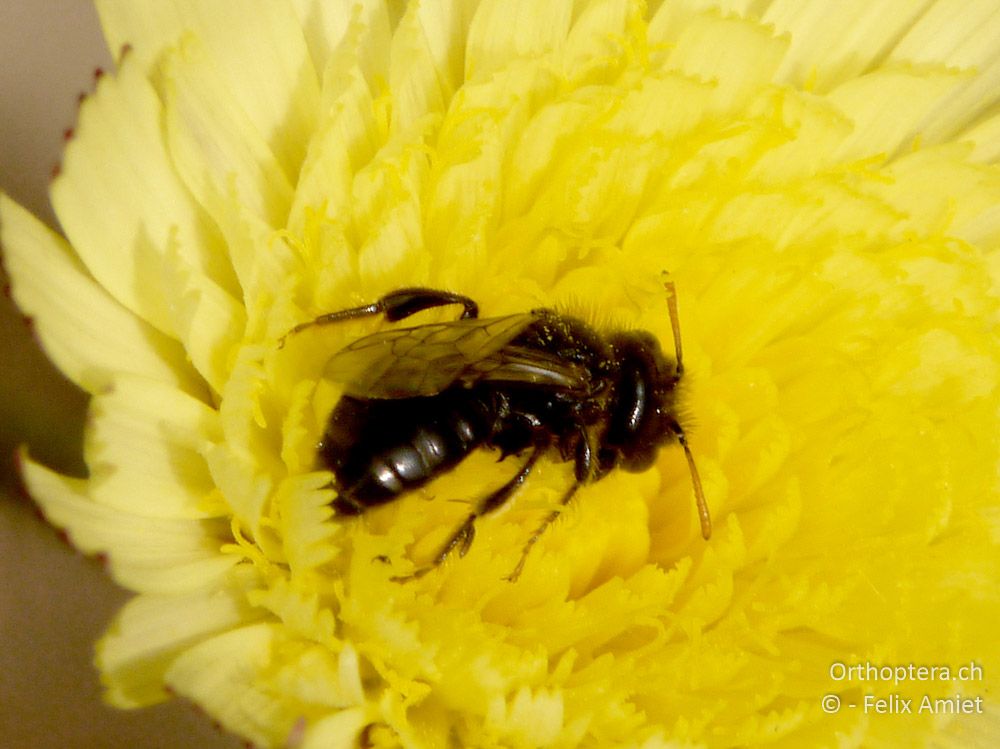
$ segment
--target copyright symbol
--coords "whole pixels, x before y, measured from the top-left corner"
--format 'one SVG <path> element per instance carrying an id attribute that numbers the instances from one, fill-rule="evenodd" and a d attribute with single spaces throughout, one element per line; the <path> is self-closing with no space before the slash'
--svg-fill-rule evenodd
<path id="1" fill-rule="evenodd" d="M 834 694 L 827 694 L 822 698 L 821 703 L 822 710 L 826 713 L 831 714 L 837 713 L 839 710 L 841 705 L 841 701 L 838 695 Z"/>

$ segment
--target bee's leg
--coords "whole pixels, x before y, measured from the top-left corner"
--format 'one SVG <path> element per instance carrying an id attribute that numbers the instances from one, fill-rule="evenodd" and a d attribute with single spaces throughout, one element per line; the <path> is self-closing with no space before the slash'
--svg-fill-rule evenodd
<path id="1" fill-rule="evenodd" d="M 290 336 L 314 326 L 321 326 L 374 315 L 383 314 L 388 321 L 395 322 L 427 309 L 454 304 L 462 304 L 463 310 L 459 319 L 478 318 L 478 304 L 469 297 L 445 291 L 419 287 L 411 287 L 396 290 L 385 295 L 377 301 L 370 304 L 322 315 L 312 320 L 298 324 L 281 338 L 279 347 L 283 347 L 285 340 Z"/>
<path id="2" fill-rule="evenodd" d="M 524 545 L 521 556 L 515 568 L 505 579 L 510 582 L 516 582 L 522 571 L 528 555 L 533 547 L 551 523 L 557 519 L 566 505 L 570 502 L 580 486 L 591 478 L 594 468 L 594 460 L 593 447 L 585 430 L 581 428 L 579 440 L 576 447 L 574 482 L 560 499 L 559 506 L 548 514 Z"/>
<path id="3" fill-rule="evenodd" d="M 559 517 L 563 509 L 570 501 L 581 485 L 580 481 L 575 481 L 561 498 L 558 508 L 551 511 L 524 545 L 521 556 L 514 570 L 503 579 L 516 583 L 524 567 L 528 554 L 550 524 Z"/>
<path id="4" fill-rule="evenodd" d="M 548 445 L 537 445 L 525 463 L 515 475 L 503 485 L 489 494 L 478 503 L 476 507 L 449 538 L 429 565 L 419 569 L 410 575 L 393 577 L 393 581 L 404 581 L 421 577 L 439 566 L 457 549 L 459 557 L 465 556 L 471 546 L 475 533 L 475 520 L 492 512 L 504 505 L 524 482 Z"/>
<path id="5" fill-rule="evenodd" d="M 420 287 L 411 287 L 396 290 L 387 294 L 377 302 L 388 321 L 393 322 L 401 320 L 418 312 L 440 306 L 460 304 L 464 307 L 459 319 L 478 318 L 478 304 L 473 300 L 466 296 L 444 291 Z"/>
<path id="6" fill-rule="evenodd" d="M 350 492 L 339 492 L 333 501 L 332 505 L 338 516 L 354 516 L 361 515 L 368 507 L 354 498 Z"/>

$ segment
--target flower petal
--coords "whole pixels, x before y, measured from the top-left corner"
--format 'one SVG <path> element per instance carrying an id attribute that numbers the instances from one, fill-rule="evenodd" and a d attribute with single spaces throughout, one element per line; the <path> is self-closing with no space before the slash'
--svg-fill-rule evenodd
<path id="1" fill-rule="evenodd" d="M 0 218 L 6 265 L 12 279 L 13 296 L 21 309 L 33 318 L 39 336 L 49 355 L 69 378 L 89 392 L 98 392 L 108 384 L 114 372 L 138 374 L 173 386 L 196 397 L 207 399 L 205 384 L 187 363 L 182 347 L 125 309 L 94 282 L 74 257 L 64 241 L 12 200 L 0 194 Z"/>
<path id="2" fill-rule="evenodd" d="M 493 74 L 519 60 L 536 58 L 559 47 L 565 40 L 571 25 L 573 14 L 573 3 L 568 0 L 553 0 L 547 3 L 534 0 L 483 0 L 477 9 L 469 27 L 465 66 L 465 82 L 487 79 Z"/>
<path id="3" fill-rule="evenodd" d="M 148 518 L 205 518 L 224 514 L 225 506 L 214 494 L 214 486 L 201 453 L 211 441 L 221 439 L 217 413 L 203 403 L 169 386 L 142 378 L 124 375 L 116 377 L 109 390 L 94 397 L 90 410 L 91 426 L 86 435 L 85 454 L 90 474 L 87 490 L 97 503 Z"/>
<path id="4" fill-rule="evenodd" d="M 82 102 L 74 138 L 69 142 L 60 172 L 52 185 L 52 201 L 59 220 L 71 243 L 94 277 L 127 307 L 164 332 L 174 333 L 177 322 L 160 277 L 171 242 L 187 263 L 220 284 L 235 291 L 237 287 L 218 234 L 178 179 L 163 142 L 161 103 L 131 55 L 123 59 L 118 76 L 102 76 L 94 93 Z"/>
<path id="5" fill-rule="evenodd" d="M 890 51 L 893 45 L 920 17 L 932 0 L 886 0 L 877 4 L 864 0 L 841 0 L 833 13 L 829 4 L 823 1 L 777 0 L 769 5 L 762 18 L 764 23 L 773 25 L 779 34 L 788 34 L 791 42 L 789 53 L 776 75 L 776 81 L 806 86 L 813 90 L 823 92 L 868 70 Z"/>
<path id="6" fill-rule="evenodd" d="M 64 477 L 24 457 L 22 469 L 26 486 L 52 524 L 65 529 L 72 543 L 86 554 L 107 554 L 112 576 L 124 587 L 147 592 L 173 592 L 204 588 L 219 580 L 237 561 L 235 557 L 219 555 L 220 547 L 230 538 L 228 521 L 158 518 L 126 513 L 117 508 L 98 504 L 88 494 L 86 480 Z"/>
<path id="7" fill-rule="evenodd" d="M 261 614 L 248 607 L 237 589 L 220 588 L 183 595 L 145 595 L 134 598 L 121 610 L 112 626 L 98 645 L 96 660 L 102 671 L 107 700 L 118 707 L 134 708 L 162 701 L 170 696 L 164 682 L 164 674 L 178 655 L 209 635 L 259 618 Z"/>
<path id="8" fill-rule="evenodd" d="M 281 643 L 281 635 L 276 624 L 262 623 L 236 629 L 217 635 L 187 649 L 171 663 L 164 677 L 167 684 L 177 693 L 202 706 L 225 727 L 250 740 L 265 746 L 280 746 L 291 732 L 300 715 L 292 711 L 294 702 L 274 694 L 262 682 L 263 670 L 274 667 L 273 662 Z"/>
<path id="9" fill-rule="evenodd" d="M 960 74 L 941 68 L 920 70 L 911 68 L 895 69 L 884 68 L 875 72 L 853 79 L 830 92 L 828 99 L 842 111 L 854 124 L 854 131 L 832 155 L 839 161 L 848 161 L 873 154 L 894 155 L 901 150 L 917 144 L 924 136 L 927 117 L 938 105 L 959 88 L 963 81 Z"/>
<path id="10" fill-rule="evenodd" d="M 366 712 L 362 707 L 338 711 L 333 715 L 324 718 L 309 726 L 307 734 L 301 744 L 301 749 L 328 749 L 332 747 L 351 746 L 359 744 L 359 736 L 367 723 Z M 289 741 L 290 746 L 294 745 Z"/>
<path id="11" fill-rule="evenodd" d="M 299 23 L 303 29 L 303 34 L 309 50 L 314 69 L 321 74 L 325 70 L 330 56 L 340 43 L 348 29 L 352 16 L 352 9 L 359 4 L 348 0 L 292 0 L 292 5 Z M 384 7 L 384 3 L 379 0 L 367 0 L 366 6 L 376 5 Z"/>
<path id="12" fill-rule="evenodd" d="M 246 323 L 246 310 L 240 302 L 217 284 L 186 262 L 175 244 L 171 243 L 162 276 L 162 282 L 174 304 L 174 312 L 177 333 L 194 365 L 216 393 L 221 392 L 227 379 L 234 350 L 243 337 Z"/>
<path id="13" fill-rule="evenodd" d="M 170 52 L 166 57 L 164 65 L 167 140 L 174 163 L 188 188 L 212 215 L 223 213 L 233 198 L 276 228 L 284 226 L 292 195 L 289 178 L 260 132 L 238 103 L 225 81 L 211 64 L 199 40 L 188 36 L 181 48 Z"/>
<path id="14" fill-rule="evenodd" d="M 318 126 L 317 135 L 304 163 L 296 191 L 294 205 L 287 224 L 292 230 L 301 233 L 306 221 L 306 210 L 320 206 L 333 219 L 349 216 L 352 197 L 352 181 L 355 173 L 372 159 L 381 142 L 375 118 L 375 105 L 370 88 L 360 67 L 351 56 L 345 56 L 343 68 L 330 72 L 324 94 L 331 97 L 330 106 L 326 108 L 326 115 Z M 340 58 L 336 57 L 330 65 L 336 66 Z"/>
<path id="15" fill-rule="evenodd" d="M 280 163 L 286 179 L 292 179 L 297 172 L 313 129 L 318 101 L 318 84 L 305 41 L 291 4 L 280 0 L 229 0 L 206 3 L 195 0 L 152 0 L 146 3 L 127 0 L 97 0 L 97 6 L 109 46 L 114 52 L 128 45 L 137 56 L 143 69 L 149 74 L 162 63 L 163 54 L 189 32 L 207 49 L 208 65 L 222 82 L 222 87 L 241 110 Z"/>
<path id="16" fill-rule="evenodd" d="M 628 38 L 629 24 L 633 24 L 632 32 L 645 27 L 640 19 L 643 8 L 634 0 L 590 0 L 574 10 L 574 19 L 563 50 L 562 70 L 576 79 L 584 79 L 590 76 L 599 76 L 602 69 L 609 72 L 616 69 L 623 45 L 636 42 L 635 38 Z"/>
<path id="17" fill-rule="evenodd" d="M 991 0 L 937 0 L 896 46 L 889 58 L 889 62 L 902 61 L 909 63 L 942 63 L 970 74 L 956 91 L 940 103 L 928 117 L 922 132 L 923 143 L 937 143 L 949 139 L 962 139 L 962 131 L 976 125 L 983 117 L 995 112 L 1000 96 L 1000 8 Z"/>
<path id="18" fill-rule="evenodd" d="M 936 0 L 925 8 L 900 41 L 896 43 L 888 59 L 892 61 L 915 63 L 944 63 L 950 66 L 966 68 L 980 68 L 996 57 L 1000 35 L 1000 7 L 992 0 Z"/>
<path id="19" fill-rule="evenodd" d="M 742 18 L 723 17 L 714 13 L 707 13 L 692 17 L 675 38 L 668 37 L 671 48 L 663 63 L 667 70 L 678 70 L 690 76 L 712 82 L 714 90 L 709 105 L 710 109 L 731 110 L 736 107 L 741 107 L 764 86 L 772 81 L 776 71 L 786 57 L 789 41 L 783 38 L 775 38 L 767 27 Z M 709 113 L 702 109 L 702 117 Z"/>
<path id="20" fill-rule="evenodd" d="M 465 33 L 471 18 L 471 4 L 463 0 L 445 0 L 432 3 L 413 3 L 409 5 L 393 36 L 390 54 L 389 83 L 393 104 L 393 130 L 406 130 L 427 113 L 444 111 L 462 80 L 465 46 Z"/>
<path id="21" fill-rule="evenodd" d="M 909 229 L 923 235 L 950 235 L 984 247 L 994 246 L 1000 233 L 1000 217 L 997 210 L 997 197 L 1000 193 L 1000 170 L 972 162 L 970 145 L 952 143 L 910 153 L 894 162 L 889 170 L 893 180 L 873 187 L 873 193 L 880 195 L 897 210 L 905 212 Z M 959 268 L 957 257 L 953 262 Z"/>

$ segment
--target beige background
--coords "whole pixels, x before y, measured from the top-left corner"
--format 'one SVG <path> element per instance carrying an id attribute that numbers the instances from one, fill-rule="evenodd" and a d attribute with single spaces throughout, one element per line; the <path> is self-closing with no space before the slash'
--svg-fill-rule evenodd
<path id="1" fill-rule="evenodd" d="M 189 705 L 178 701 L 146 710 L 123 712 L 102 705 L 97 675 L 92 666 L 93 644 L 127 595 L 113 586 L 97 563 L 84 558 L 59 541 L 57 535 L 35 516 L 31 502 L 17 490 L 11 452 L 20 444 L 28 444 L 34 456 L 65 471 L 83 471 L 78 451 L 86 398 L 56 373 L 40 352 L 7 296 L 0 300 L 0 602 L 0 744 L 4 749 L 102 747 L 238 747 L 243 743 L 214 730 L 207 719 Z M 0 188 L 54 226 L 54 220 L 47 198 L 47 185 L 63 144 L 63 132 L 74 124 L 78 95 L 92 89 L 94 68 L 111 66 L 89 0 L 0 0 Z"/>

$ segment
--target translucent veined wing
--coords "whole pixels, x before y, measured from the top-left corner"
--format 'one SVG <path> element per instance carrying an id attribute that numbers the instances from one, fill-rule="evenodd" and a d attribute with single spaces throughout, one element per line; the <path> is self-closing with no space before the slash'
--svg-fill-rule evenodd
<path id="1" fill-rule="evenodd" d="M 336 353 L 327 365 L 325 376 L 345 384 L 345 394 L 368 398 L 395 399 L 436 394 L 463 378 L 468 383 L 489 378 L 490 360 L 539 317 L 531 312 L 501 317 L 465 319 L 383 331 L 359 339 Z"/>
<path id="2" fill-rule="evenodd" d="M 471 365 L 460 379 L 465 382 L 491 381 L 525 385 L 529 384 L 537 387 L 585 396 L 591 393 L 593 383 L 591 375 L 585 367 L 572 362 L 562 360 L 552 353 L 537 349 L 514 345 L 509 345 Z"/>

